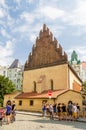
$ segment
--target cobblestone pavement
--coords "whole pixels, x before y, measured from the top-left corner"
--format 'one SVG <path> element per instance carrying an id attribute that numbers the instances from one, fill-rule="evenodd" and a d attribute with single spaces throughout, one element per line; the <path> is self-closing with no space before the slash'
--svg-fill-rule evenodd
<path id="1" fill-rule="evenodd" d="M 37 116 L 30 115 L 18 114 L 16 116 L 16 121 L 13 123 L 8 124 L 10 125 L 5 125 L 5 124 L 2 126 L 0 126 L 0 130 L 50 130 L 48 129 L 53 130 L 86 130 L 86 123 L 81 122 L 67 121 L 66 121 L 50 120 L 49 118 L 45 118 Z"/>

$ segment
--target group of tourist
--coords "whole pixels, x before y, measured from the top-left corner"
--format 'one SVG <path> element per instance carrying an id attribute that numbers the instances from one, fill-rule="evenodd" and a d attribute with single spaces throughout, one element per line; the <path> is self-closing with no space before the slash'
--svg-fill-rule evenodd
<path id="1" fill-rule="evenodd" d="M 44 102 L 42 103 L 42 107 L 43 117 L 45 118 L 47 115 L 51 117 L 49 118 L 52 119 L 58 118 L 60 120 L 76 120 L 78 117 L 79 119 L 80 107 L 78 104 L 79 103 L 72 103 L 72 101 L 70 101 L 69 100 L 68 105 L 63 104 L 65 103 L 60 103 L 56 104 L 58 103 L 50 104 Z"/>
<path id="2" fill-rule="evenodd" d="M 15 101 L 12 101 L 12 103 L 9 99 L 6 104 L 6 107 L 5 108 L 0 110 L 1 116 L 0 120 L 2 124 L 0 125 L 2 125 L 5 121 L 7 125 L 8 124 L 14 121 L 15 121 L 15 117 L 16 113 L 15 112 L 16 108 Z"/>

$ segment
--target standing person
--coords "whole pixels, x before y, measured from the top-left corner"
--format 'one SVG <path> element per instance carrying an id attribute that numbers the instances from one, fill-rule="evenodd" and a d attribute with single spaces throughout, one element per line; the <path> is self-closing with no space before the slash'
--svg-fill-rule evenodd
<path id="1" fill-rule="evenodd" d="M 0 108 L 0 126 L 2 126 L 2 121 L 3 117 L 2 116 L 2 112 Z"/>
<path id="2" fill-rule="evenodd" d="M 56 117 L 57 111 L 57 103 L 54 103 L 53 106 L 53 111 L 54 117 Z"/>
<path id="3" fill-rule="evenodd" d="M 42 107 L 43 116 L 45 119 L 46 115 L 46 104 L 47 103 L 43 102 Z"/>
<path id="4" fill-rule="evenodd" d="M 12 122 L 15 121 L 16 111 L 15 113 L 16 107 L 15 101 L 13 101 L 12 104 L 12 119 L 11 120 Z"/>
<path id="5" fill-rule="evenodd" d="M 72 101 L 69 101 L 68 104 L 68 109 L 67 107 L 68 113 L 69 120 L 72 120 L 73 111 L 72 113 L 73 108 Z"/>
<path id="6" fill-rule="evenodd" d="M 79 104 L 78 103 L 76 104 L 77 108 L 77 118 L 79 118 L 80 108 Z"/>
<path id="7" fill-rule="evenodd" d="M 49 115 L 49 104 L 47 102 L 46 107 L 46 114 Z"/>
<path id="8" fill-rule="evenodd" d="M 76 120 L 77 118 L 77 107 L 75 103 L 73 103 L 73 120 Z"/>
<path id="9" fill-rule="evenodd" d="M 83 97 L 82 104 L 82 106 L 83 118 L 85 118 L 86 108 L 86 102 L 85 97 Z"/>
<path id="10" fill-rule="evenodd" d="M 62 105 L 62 118 L 63 120 L 67 119 L 67 113 L 66 106 L 63 102 Z"/>
<path id="11" fill-rule="evenodd" d="M 49 106 L 50 115 L 50 119 L 53 119 L 53 105 L 51 103 Z"/>
<path id="12" fill-rule="evenodd" d="M 61 120 L 62 120 L 62 107 L 61 103 L 58 103 L 57 107 L 58 115 L 58 119 Z"/>
<path id="13" fill-rule="evenodd" d="M 4 115 L 4 110 L 0 108 L 0 126 L 2 126 Z"/>
<path id="14" fill-rule="evenodd" d="M 9 124 L 11 120 L 11 113 L 12 111 L 11 102 L 12 101 L 8 100 L 6 106 L 6 112 L 7 124 Z"/>

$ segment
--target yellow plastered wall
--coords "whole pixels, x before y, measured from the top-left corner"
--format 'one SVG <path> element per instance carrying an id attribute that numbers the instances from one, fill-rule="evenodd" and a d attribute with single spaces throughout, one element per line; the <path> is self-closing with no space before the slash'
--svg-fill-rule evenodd
<path id="1" fill-rule="evenodd" d="M 62 64 L 64 65 L 61 65 L 50 67 L 43 68 L 37 69 L 32 70 L 24 71 L 24 75 L 22 76 L 24 76 L 23 81 L 23 92 L 30 92 L 34 91 L 34 86 L 33 82 L 35 81 L 36 82 L 37 92 L 41 92 L 41 91 L 50 89 L 50 81 L 52 78 L 53 82 L 54 90 L 61 89 L 66 89 L 68 86 L 68 65 L 66 64 Z M 43 83 L 38 83 L 39 77 L 43 75 L 45 75 L 45 77 L 43 81 L 41 82 Z"/>
<path id="2" fill-rule="evenodd" d="M 74 79 L 78 84 L 82 85 L 82 84 L 74 74 L 69 68 L 69 85 L 70 89 L 73 89 L 73 85 Z"/>
<path id="3" fill-rule="evenodd" d="M 21 93 L 19 92 L 15 92 L 11 94 L 4 95 L 4 101 L 3 106 L 5 107 L 8 100 L 13 101 L 15 101 L 16 104 L 16 100 L 15 97 Z"/>
<path id="4" fill-rule="evenodd" d="M 17 110 L 24 110 L 38 112 L 42 112 L 42 103 L 43 101 L 47 101 L 48 103 L 52 103 L 53 105 L 54 100 L 53 99 L 19 99 L 18 101 L 18 98 L 16 102 Z M 32 101 L 34 102 L 32 107 L 30 104 L 30 100 L 34 100 Z M 21 100 L 22 101 L 22 105 L 20 107 L 19 102 Z"/>
<path id="5" fill-rule="evenodd" d="M 72 91 L 67 91 L 67 92 L 59 96 L 58 97 L 56 100 L 57 103 L 66 103 L 64 104 L 68 105 L 68 101 L 70 100 L 74 103 L 78 103 L 80 106 L 81 112 L 82 110 L 82 97 L 80 93 L 76 92 L 71 90 Z"/>

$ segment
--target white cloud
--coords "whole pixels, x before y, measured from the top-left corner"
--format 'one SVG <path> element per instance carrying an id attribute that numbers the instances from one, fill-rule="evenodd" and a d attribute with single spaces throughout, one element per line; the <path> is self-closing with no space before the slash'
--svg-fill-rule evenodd
<path id="1" fill-rule="evenodd" d="M 81 60 L 86 62 L 86 54 L 84 55 L 82 55 L 82 59 Z"/>
<path id="2" fill-rule="evenodd" d="M 42 6 L 40 10 L 42 14 L 48 18 L 48 17 L 52 19 L 53 20 L 57 19 L 55 18 L 59 18 L 63 16 L 64 16 L 65 12 L 64 11 L 54 7 L 48 6 L 44 6 L 43 8 Z"/>
<path id="3" fill-rule="evenodd" d="M 10 36 L 6 31 L 5 29 L 1 28 L 1 34 L 6 38 L 10 38 Z"/>
<path id="4" fill-rule="evenodd" d="M 6 7 L 5 0 L 0 0 L 0 5 L 4 7 Z"/>
<path id="5" fill-rule="evenodd" d="M 27 22 L 29 23 L 27 24 L 32 24 L 30 23 L 34 22 L 34 15 L 30 13 L 26 12 L 23 12 L 20 16 L 21 19 L 26 21 Z"/>
<path id="6" fill-rule="evenodd" d="M 29 38 L 29 39 L 32 43 L 35 42 L 36 38 L 36 35 L 35 34 L 31 34 Z"/>
<path id="7" fill-rule="evenodd" d="M 74 18 L 74 24 L 85 25 L 86 27 L 86 1 L 84 0 L 79 0 L 78 2 L 77 0 L 77 5 L 78 3 L 76 10 L 73 12 L 74 16 L 75 20 Z"/>
<path id="8" fill-rule="evenodd" d="M 79 46 L 74 46 L 73 48 L 66 51 L 68 55 L 69 59 L 70 60 L 72 52 L 74 51 L 72 50 L 75 50 L 78 56 L 78 59 L 82 61 L 86 61 L 86 45 L 82 46 L 78 45 Z"/>
<path id="9" fill-rule="evenodd" d="M 64 13 L 66 14 L 64 18 L 63 16 L 63 20 L 66 22 L 69 22 L 69 24 L 73 25 L 86 26 L 86 0 L 75 0 L 77 1 L 76 8 L 73 10 L 69 12 Z"/>
<path id="10" fill-rule="evenodd" d="M 3 18 L 4 17 L 6 13 L 4 9 L 2 8 L 0 8 L 0 18 Z"/>
<path id="11" fill-rule="evenodd" d="M 84 55 L 86 55 L 86 46 L 82 46 L 78 48 L 77 46 L 77 49 L 75 50 L 77 50 L 79 54 Z"/>
<path id="12" fill-rule="evenodd" d="M 10 41 L 7 41 L 5 46 L 1 45 L 0 46 L 0 64 L 6 66 L 4 65 L 8 65 L 12 62 L 13 58 L 12 59 L 13 53 L 13 42 L 14 40 Z"/>
<path id="13" fill-rule="evenodd" d="M 10 28 L 12 24 L 14 19 L 10 16 L 10 8 L 6 3 L 5 4 L 6 0 L 0 0 L 0 24 L 5 28 L 7 28 L 9 25 L 9 29 Z"/>
<path id="14" fill-rule="evenodd" d="M 0 46 L 1 55 L 0 56 L 3 55 L 1 56 L 7 57 L 13 54 L 12 43 L 11 41 L 7 41 L 5 46 Z"/>
<path id="15" fill-rule="evenodd" d="M 20 6 L 21 0 L 14 0 L 14 3 L 15 1 L 18 5 L 19 6 Z"/>
<path id="16" fill-rule="evenodd" d="M 13 29 L 12 32 L 16 33 L 20 33 L 20 37 L 23 33 L 24 37 L 28 31 L 29 28 L 28 28 L 27 24 L 25 25 L 18 26 L 18 27 Z"/>
<path id="17" fill-rule="evenodd" d="M 26 0 L 29 4 L 34 2 L 34 0 Z"/>

